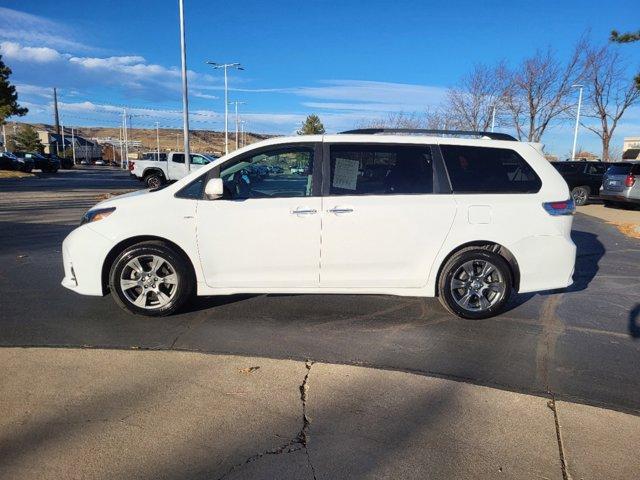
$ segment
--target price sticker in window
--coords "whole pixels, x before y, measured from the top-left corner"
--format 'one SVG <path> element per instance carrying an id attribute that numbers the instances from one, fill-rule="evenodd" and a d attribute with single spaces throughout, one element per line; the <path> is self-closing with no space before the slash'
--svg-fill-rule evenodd
<path id="1" fill-rule="evenodd" d="M 355 160 L 340 158 L 335 159 L 335 164 L 332 187 L 349 190 L 356 190 L 359 167 L 359 162 Z"/>

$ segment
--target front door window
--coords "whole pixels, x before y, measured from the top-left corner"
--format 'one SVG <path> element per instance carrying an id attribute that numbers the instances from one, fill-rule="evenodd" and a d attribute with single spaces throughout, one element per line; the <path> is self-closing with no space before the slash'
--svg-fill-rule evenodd
<path id="1" fill-rule="evenodd" d="M 290 148 L 267 151 L 241 160 L 223 168 L 221 172 L 221 177 L 224 183 L 226 199 L 271 198 L 307 197 L 312 195 L 313 150 L 309 148 Z"/>

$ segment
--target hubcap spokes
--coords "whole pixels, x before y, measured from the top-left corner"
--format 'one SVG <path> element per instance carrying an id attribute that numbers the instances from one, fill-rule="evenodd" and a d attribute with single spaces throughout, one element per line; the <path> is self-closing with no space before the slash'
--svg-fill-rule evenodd
<path id="1" fill-rule="evenodd" d="M 458 305 L 464 309 L 469 311 L 480 312 L 485 311 L 497 303 L 504 295 L 506 290 L 506 286 L 503 278 L 498 269 L 492 263 L 485 260 L 471 260 L 461 265 L 455 272 L 452 278 L 450 288 L 452 296 Z"/>
<path id="2" fill-rule="evenodd" d="M 178 284 L 178 279 L 175 269 L 172 264 L 162 257 L 155 255 L 141 255 L 131 259 L 123 268 L 120 279 L 120 287 L 128 301 L 138 307 L 148 309 L 157 309 L 165 306 L 174 298 Z"/>

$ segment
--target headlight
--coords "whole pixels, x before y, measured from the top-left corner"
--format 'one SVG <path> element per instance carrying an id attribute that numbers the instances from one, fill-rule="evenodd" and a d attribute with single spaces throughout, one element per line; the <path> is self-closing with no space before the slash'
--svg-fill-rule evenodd
<path id="1" fill-rule="evenodd" d="M 90 210 L 83 215 L 80 225 L 83 225 L 87 223 L 90 223 L 101 220 L 109 216 L 115 211 L 116 207 L 111 207 L 109 208 L 104 208 L 100 209 Z"/>

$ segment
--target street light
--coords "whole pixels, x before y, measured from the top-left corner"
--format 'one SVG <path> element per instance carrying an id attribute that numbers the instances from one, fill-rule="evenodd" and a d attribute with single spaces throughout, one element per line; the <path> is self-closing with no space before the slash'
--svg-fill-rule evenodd
<path id="1" fill-rule="evenodd" d="M 182 94 L 183 98 L 183 138 L 185 165 L 188 173 L 190 170 L 190 157 L 189 134 L 188 92 L 187 79 L 186 46 L 185 28 L 184 9 L 184 4 L 183 0 L 179 0 L 180 33 L 181 57 Z"/>
<path id="2" fill-rule="evenodd" d="M 234 104 L 235 106 L 235 141 L 236 145 L 235 149 L 237 150 L 239 147 L 239 122 L 238 105 L 247 103 L 245 102 L 236 100 L 234 101 L 229 102 L 229 104 Z"/>
<path id="3" fill-rule="evenodd" d="M 579 84 L 574 84 L 571 88 L 579 88 L 579 93 L 578 106 L 577 110 L 575 127 L 574 134 L 572 153 L 572 161 L 576 160 L 575 159 L 577 141 L 579 122 L 580 112 L 582 99 L 583 89 L 583 85 Z"/>
<path id="4" fill-rule="evenodd" d="M 228 91 L 227 68 L 234 68 L 238 70 L 244 70 L 244 67 L 239 63 L 228 63 L 222 64 L 210 61 L 205 62 L 210 65 L 216 69 L 224 69 L 224 81 L 225 103 L 225 115 L 224 119 L 225 127 L 225 154 L 228 154 Z"/>

